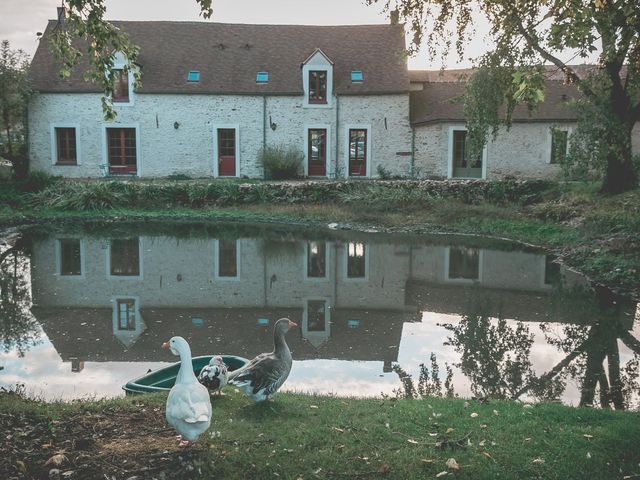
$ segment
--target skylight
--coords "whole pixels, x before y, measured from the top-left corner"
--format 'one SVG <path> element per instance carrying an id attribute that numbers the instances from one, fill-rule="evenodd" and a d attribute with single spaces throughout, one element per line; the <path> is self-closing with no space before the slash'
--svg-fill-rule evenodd
<path id="1" fill-rule="evenodd" d="M 199 82 L 200 78 L 200 72 L 198 71 L 189 71 L 188 74 L 187 81 L 190 82 Z"/>
<path id="2" fill-rule="evenodd" d="M 363 72 L 361 71 L 351 71 L 351 81 L 354 82 L 363 82 Z"/>
<path id="3" fill-rule="evenodd" d="M 256 83 L 268 83 L 269 77 L 269 73 L 264 71 L 259 71 L 261 72 L 257 72 L 256 79 Z"/>

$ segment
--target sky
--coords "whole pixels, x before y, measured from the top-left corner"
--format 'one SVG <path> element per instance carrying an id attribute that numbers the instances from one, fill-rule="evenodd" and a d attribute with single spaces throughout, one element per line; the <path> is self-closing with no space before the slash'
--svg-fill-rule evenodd
<path id="1" fill-rule="evenodd" d="M 383 2 L 370 6 L 365 5 L 364 0 L 266 0 L 213 0 L 214 13 L 210 21 L 229 23 L 300 24 L 334 25 L 349 24 L 384 24 L 389 22 L 388 17 L 382 10 Z M 61 4 L 61 0 L 0 0 L 0 40 L 8 39 L 14 49 L 20 48 L 32 57 L 38 45 L 36 33 L 44 30 L 48 19 L 55 18 L 57 6 Z M 204 21 L 199 15 L 199 6 L 195 0 L 106 0 L 107 18 L 114 20 L 157 20 Z M 483 40 L 486 29 L 483 21 L 477 20 L 478 40 L 471 43 L 465 57 L 474 57 L 482 54 L 488 43 Z M 437 69 L 442 66 L 440 61 L 429 62 L 425 54 L 419 54 L 409 60 L 409 68 L 426 68 Z M 465 67 L 471 66 L 469 61 L 459 62 L 456 55 L 451 55 L 447 63 L 446 68 Z"/>

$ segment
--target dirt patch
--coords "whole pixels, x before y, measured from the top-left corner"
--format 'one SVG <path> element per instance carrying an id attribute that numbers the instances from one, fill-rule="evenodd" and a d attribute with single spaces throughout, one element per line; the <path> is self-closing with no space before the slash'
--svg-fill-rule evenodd
<path id="1" fill-rule="evenodd" d="M 139 403 L 134 406 L 136 410 L 125 412 L 106 409 L 101 412 L 79 411 L 58 419 L 33 415 L 0 413 L 0 430 L 4 433 L 0 438 L 0 450 L 4 452 L 0 457 L 0 478 L 5 479 L 91 479 L 124 480 L 194 478 L 198 476 L 198 463 L 206 443 L 183 449 L 179 449 L 175 431 L 167 426 L 164 416 L 164 409 Z"/>

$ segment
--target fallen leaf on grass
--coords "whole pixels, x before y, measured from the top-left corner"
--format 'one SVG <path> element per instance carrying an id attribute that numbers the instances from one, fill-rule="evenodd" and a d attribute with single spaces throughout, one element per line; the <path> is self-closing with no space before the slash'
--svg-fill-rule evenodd
<path id="1" fill-rule="evenodd" d="M 529 436 L 528 438 L 526 438 L 525 437 L 524 442 L 530 442 L 532 440 Z"/>
<path id="2" fill-rule="evenodd" d="M 57 453 L 51 457 L 46 461 L 44 465 L 46 466 L 51 464 L 54 465 L 58 466 L 62 464 L 67 458 L 64 454 L 60 453 Z"/>
<path id="3" fill-rule="evenodd" d="M 429 433 L 428 435 L 431 437 L 436 437 L 437 435 L 437 433 Z"/>
<path id="4" fill-rule="evenodd" d="M 545 462 L 543 458 L 538 457 L 531 462 L 534 464 L 544 464 Z"/>
<path id="5" fill-rule="evenodd" d="M 421 459 L 421 462 L 425 464 L 432 464 L 434 460 L 430 459 Z"/>
<path id="6" fill-rule="evenodd" d="M 493 411 L 493 415 L 495 416 L 499 416 L 499 412 L 498 411 L 494 409 Z"/>
<path id="7" fill-rule="evenodd" d="M 310 408 L 313 409 L 317 409 L 320 408 L 316 405 L 310 405 Z"/>
<path id="8" fill-rule="evenodd" d="M 479 416 L 478 413 L 474 412 L 470 414 L 470 416 L 471 418 L 475 418 Z"/>
<path id="9" fill-rule="evenodd" d="M 339 444 L 335 447 L 338 449 L 346 448 L 345 447 L 345 445 L 343 444 Z"/>
<path id="10" fill-rule="evenodd" d="M 449 427 L 446 432 L 446 433 L 450 433 L 454 431 L 454 429 L 450 427 Z"/>
<path id="11" fill-rule="evenodd" d="M 587 439 L 592 439 L 593 437 L 593 435 L 588 434 L 584 434 L 583 437 Z"/>
<path id="12" fill-rule="evenodd" d="M 589 459 L 591 459 L 591 455 L 590 452 L 587 452 L 586 454 L 586 458 Z"/>
<path id="13" fill-rule="evenodd" d="M 436 476 L 436 478 L 440 478 L 447 475 L 448 473 L 447 471 L 443 471 L 439 473 Z"/>
<path id="14" fill-rule="evenodd" d="M 406 441 L 408 441 L 408 443 L 414 444 L 418 444 L 419 442 L 413 439 L 410 438 Z"/>
<path id="15" fill-rule="evenodd" d="M 483 441 L 482 439 L 479 443 L 479 446 L 484 446 L 486 441 L 484 438 Z"/>
<path id="16" fill-rule="evenodd" d="M 386 464 L 381 464 L 378 469 L 379 473 L 385 474 L 389 472 L 391 468 L 390 465 L 385 463 Z"/>
<path id="17" fill-rule="evenodd" d="M 340 428 L 336 427 L 333 427 L 333 431 L 334 430 L 339 433 L 344 433 L 344 430 Z"/>
<path id="18" fill-rule="evenodd" d="M 456 471 L 460 469 L 460 467 L 456 460 L 454 458 L 450 458 L 446 461 L 446 465 L 449 469 L 453 470 L 457 470 Z"/>
<path id="19" fill-rule="evenodd" d="M 19 460 L 16 460 L 16 465 L 17 465 L 19 470 L 23 473 L 26 473 L 27 467 L 26 469 L 26 465 L 23 461 Z"/>
<path id="20" fill-rule="evenodd" d="M 489 426 L 486 424 L 481 424 L 480 427 L 481 429 L 485 429 Z"/>
<path id="21" fill-rule="evenodd" d="M 483 455 L 488 458 L 493 460 L 493 457 L 487 452 L 485 451 L 481 453 L 483 454 Z"/>

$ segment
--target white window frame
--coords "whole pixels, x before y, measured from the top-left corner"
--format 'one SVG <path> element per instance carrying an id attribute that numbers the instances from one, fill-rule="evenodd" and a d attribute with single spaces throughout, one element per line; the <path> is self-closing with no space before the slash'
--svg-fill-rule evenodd
<path id="1" fill-rule="evenodd" d="M 570 145 L 570 138 L 573 131 L 573 127 L 567 126 L 556 125 L 552 125 L 547 129 L 546 162 L 549 165 L 555 165 L 560 166 L 560 164 L 555 163 L 551 163 L 551 158 L 553 137 L 552 130 L 565 131 L 567 132 L 567 142 L 565 155 L 567 155 L 569 151 Z"/>
<path id="2" fill-rule="evenodd" d="M 469 130 L 463 125 L 451 125 L 448 130 L 448 141 L 447 164 L 447 179 L 476 179 L 478 178 L 458 177 L 453 177 L 453 143 L 454 131 L 463 131 L 467 132 Z M 487 173 L 487 144 L 485 144 L 482 151 L 482 174 L 480 179 L 486 179 Z"/>
<path id="3" fill-rule="evenodd" d="M 369 277 L 369 255 L 370 245 L 364 242 L 348 242 L 344 244 L 344 254 L 343 275 L 345 282 L 361 282 L 368 281 Z M 348 277 L 348 264 L 349 254 L 348 247 L 350 243 L 361 243 L 364 247 L 365 276 L 361 277 Z"/>
<path id="4" fill-rule="evenodd" d="M 139 243 L 139 275 L 135 276 L 133 275 L 111 275 L 110 271 L 111 247 L 111 240 L 109 240 L 107 246 L 105 254 L 106 270 L 107 279 L 112 280 L 144 280 L 144 242 L 142 237 L 138 237 Z M 128 298 L 134 298 L 132 297 L 125 297 Z"/>
<path id="5" fill-rule="evenodd" d="M 309 130 L 314 129 L 326 129 L 326 167 L 325 176 L 327 179 L 331 171 L 332 161 L 331 153 L 332 151 L 332 139 L 331 124 L 308 124 L 304 126 L 304 134 L 302 147 L 304 154 L 304 176 L 309 176 L 308 171 L 308 160 Z M 319 178 L 325 178 L 323 177 L 316 177 Z"/>
<path id="6" fill-rule="evenodd" d="M 71 237 L 66 237 L 62 238 L 55 238 L 55 247 L 56 275 L 60 278 L 78 280 L 84 280 L 85 276 L 85 253 L 84 240 Z M 62 265 L 61 252 L 61 240 L 79 240 L 80 244 L 80 275 L 62 275 L 61 270 Z"/>
<path id="7" fill-rule="evenodd" d="M 481 283 L 483 279 L 483 271 L 484 253 L 484 249 L 479 249 L 478 268 L 478 279 L 452 278 L 449 277 L 450 255 L 450 251 L 451 247 L 447 246 L 444 251 L 444 278 L 446 282 L 455 283 L 470 284 L 477 283 Z"/>
<path id="8" fill-rule="evenodd" d="M 128 68 L 128 94 L 129 102 L 116 102 L 111 98 L 112 103 L 114 108 L 121 107 L 129 107 L 134 106 L 134 87 L 135 77 L 133 71 L 137 66 L 127 61 L 123 53 L 121 52 L 116 52 L 114 61 L 113 70 L 123 70 L 126 65 Z"/>
<path id="9" fill-rule="evenodd" d="M 75 167 L 81 165 L 81 154 L 80 137 L 79 133 L 80 127 L 79 123 L 59 122 L 50 122 L 51 148 L 51 164 L 56 167 Z M 76 150 L 76 164 L 59 164 L 58 161 L 57 137 L 56 132 L 56 128 L 75 128 Z"/>
<path id="10" fill-rule="evenodd" d="M 333 62 L 320 49 L 316 49 L 305 61 L 302 68 L 304 97 L 303 107 L 308 108 L 333 108 Z M 309 71 L 325 71 L 327 75 L 327 79 L 326 98 L 327 102 L 322 104 L 314 103 L 309 102 Z M 315 59 L 320 56 L 320 63 Z"/>
<path id="11" fill-rule="evenodd" d="M 213 177 L 219 177 L 218 156 L 218 129 L 235 129 L 235 176 L 225 176 L 221 178 L 240 178 L 240 131 L 239 124 L 215 124 L 212 128 L 213 154 Z"/>
<path id="12" fill-rule="evenodd" d="M 114 128 L 134 128 L 136 133 L 136 165 L 137 167 L 135 176 L 140 177 L 142 176 L 142 158 L 141 151 L 140 128 L 138 121 L 133 123 L 102 123 L 102 142 L 103 150 L 102 154 L 103 158 L 103 163 L 105 170 L 105 176 L 109 176 L 108 140 L 107 133 L 107 129 Z"/>
<path id="13" fill-rule="evenodd" d="M 328 281 L 330 277 L 331 259 L 331 245 L 328 241 L 324 241 L 326 250 L 325 264 L 325 275 L 322 277 L 312 277 L 308 276 L 308 267 L 309 245 L 310 241 L 306 241 L 304 246 L 303 267 L 303 276 L 305 281 L 316 282 L 324 282 Z M 320 240 L 318 243 L 322 243 Z"/>
<path id="14" fill-rule="evenodd" d="M 344 155 L 345 178 L 371 178 L 371 167 L 372 161 L 371 154 L 372 150 L 371 145 L 372 145 L 371 126 L 370 124 L 345 124 L 344 139 L 345 150 Z M 349 131 L 354 129 L 366 130 L 367 139 L 366 152 L 366 169 L 367 175 L 363 176 L 350 176 L 349 171 L 349 157 L 350 153 L 349 142 Z"/>
<path id="15" fill-rule="evenodd" d="M 301 331 L 303 338 L 310 342 L 317 348 L 328 340 L 331 336 L 331 328 L 332 306 L 331 299 L 327 297 L 304 297 L 303 302 L 302 331 Z M 313 301 L 324 302 L 325 306 L 325 323 L 323 331 L 309 331 L 309 314 L 308 305 L 309 301 Z"/>
<path id="16" fill-rule="evenodd" d="M 227 281 L 236 282 L 241 281 L 241 244 L 240 239 L 235 239 L 236 245 L 236 271 L 237 273 L 235 277 L 225 276 L 219 276 L 220 250 L 220 243 L 218 239 L 214 239 L 213 244 L 213 278 L 217 281 Z"/>
<path id="17" fill-rule="evenodd" d="M 141 326 L 140 305 L 140 300 L 138 296 L 132 295 L 116 295 L 111 298 L 112 306 L 112 327 L 114 333 L 119 331 L 126 332 L 138 332 Z M 117 305 L 120 300 L 133 300 L 134 302 L 135 315 L 136 327 L 134 330 L 119 330 L 119 322 Z"/>

